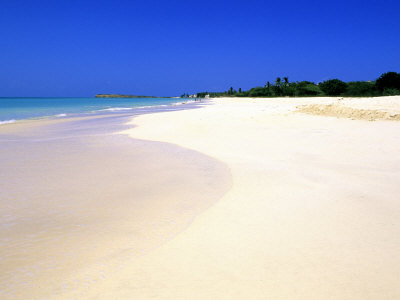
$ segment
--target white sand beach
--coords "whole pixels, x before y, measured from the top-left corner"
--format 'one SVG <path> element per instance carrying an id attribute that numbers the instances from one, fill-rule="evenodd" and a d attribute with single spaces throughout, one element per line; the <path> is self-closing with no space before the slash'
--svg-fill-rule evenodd
<path id="1" fill-rule="evenodd" d="M 102 135 L 88 143 L 76 144 L 45 143 L 48 154 L 44 165 L 40 146 L 29 158 L 41 166 L 42 175 L 65 179 L 60 183 L 44 183 L 57 192 L 61 186 L 64 195 L 68 195 L 70 185 L 78 196 L 67 201 L 72 208 L 59 210 L 65 220 L 74 225 L 72 230 L 57 222 L 60 233 L 50 237 L 44 230 L 38 244 L 43 250 L 32 252 L 33 248 L 17 247 L 18 251 L 2 249 L 12 259 L 0 279 L 5 286 L 4 299 L 314 299 L 400 299 L 400 121 L 400 96 L 374 98 L 303 98 L 257 99 L 223 98 L 208 100 L 198 109 L 162 112 L 138 116 L 130 122 L 131 128 L 113 136 L 121 141 Z M 35 176 L 25 172 L 25 163 L 21 162 L 21 174 L 16 173 L 15 181 L 25 176 L 34 182 Z M 52 216 L 35 219 L 52 227 Z M 86 177 L 91 178 L 94 186 L 89 190 L 86 186 Z M 39 262 L 49 260 L 51 264 L 31 268 Z M 42 260 L 29 260 L 33 254 L 44 256 Z M 98 194 L 100 201 L 91 199 L 90 193 Z M 77 176 L 56 175 L 69 170 L 66 174 L 81 174 Z M 86 225 L 79 232 L 74 229 L 80 224 Z M 140 200 L 137 204 L 130 202 L 132 196 Z M 15 271 L 15 262 L 24 266 Z M 87 212 L 91 212 L 93 219 L 87 220 Z M 10 155 L 19 155 L 10 149 Z M 72 163 L 85 161 L 85 165 Z"/>
<path id="2" fill-rule="evenodd" d="M 0 300 L 400 300 L 400 1 L 207 1 L 23 1 L 4 0 L 0 9 Z"/>
<path id="3" fill-rule="evenodd" d="M 149 254 L 136 258 L 120 272 L 112 274 L 108 279 L 79 295 L 95 299 L 399 299 L 400 292 L 400 121 L 371 121 L 337 117 L 318 116 L 296 112 L 297 107 L 310 104 L 325 105 L 330 104 L 341 105 L 355 109 L 389 111 L 393 116 L 400 111 L 400 97 L 383 97 L 374 99 L 342 99 L 331 98 L 293 99 L 217 99 L 200 109 L 145 115 L 131 121 L 136 127 L 127 132 L 131 137 L 174 144 L 201 152 L 227 164 L 232 172 L 233 186 L 223 198 L 202 214 L 183 232 Z"/>

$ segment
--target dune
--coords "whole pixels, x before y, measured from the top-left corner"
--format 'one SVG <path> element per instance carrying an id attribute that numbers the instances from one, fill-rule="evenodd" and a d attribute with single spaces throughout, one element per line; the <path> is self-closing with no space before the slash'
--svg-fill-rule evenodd
<path id="1" fill-rule="evenodd" d="M 297 110 L 300 112 L 316 115 L 363 120 L 373 121 L 380 120 L 387 120 L 400 121 L 400 112 L 398 104 L 398 97 L 391 96 L 391 97 L 368 98 L 354 99 L 349 98 L 345 99 L 341 98 L 330 104 L 321 104 L 303 105 Z"/>

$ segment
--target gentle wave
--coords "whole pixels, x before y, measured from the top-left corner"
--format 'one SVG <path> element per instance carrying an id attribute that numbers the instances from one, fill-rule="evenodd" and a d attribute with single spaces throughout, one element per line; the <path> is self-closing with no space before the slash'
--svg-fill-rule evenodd
<path id="1" fill-rule="evenodd" d="M 138 109 L 148 108 L 161 107 L 166 107 L 170 105 L 150 105 L 148 106 L 142 106 L 134 107 Z"/>
<path id="2" fill-rule="evenodd" d="M 0 121 L 0 125 L 14 123 L 17 121 L 13 119 L 11 120 Z"/>
<path id="3" fill-rule="evenodd" d="M 110 108 L 98 110 L 99 111 L 119 111 L 130 110 L 134 109 L 131 107 L 113 107 L 115 108 Z"/>
<path id="4" fill-rule="evenodd" d="M 177 105 L 180 105 L 192 103 L 197 102 L 194 100 L 187 100 L 189 101 L 177 102 L 171 104 L 175 106 Z"/>
<path id="5" fill-rule="evenodd" d="M 170 105 L 161 104 L 159 105 L 150 105 L 144 106 L 126 107 L 114 107 L 98 110 L 92 111 L 94 112 L 111 111 L 124 111 L 138 109 L 150 108 L 159 107 L 167 107 Z"/>
<path id="6" fill-rule="evenodd" d="M 12 119 L 19 120 L 26 120 L 41 117 L 58 118 L 74 116 L 74 115 L 100 113 L 100 114 L 109 113 L 133 113 L 138 106 L 143 106 L 143 109 L 164 105 L 169 106 L 174 102 L 180 101 L 180 99 L 163 98 L 147 99 L 104 99 L 89 97 L 78 98 L 1 98 L 0 105 L 0 124 L 7 123 Z"/>

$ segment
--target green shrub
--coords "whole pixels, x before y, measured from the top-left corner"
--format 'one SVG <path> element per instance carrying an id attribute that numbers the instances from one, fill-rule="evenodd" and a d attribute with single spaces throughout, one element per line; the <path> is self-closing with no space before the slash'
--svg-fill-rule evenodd
<path id="1" fill-rule="evenodd" d="M 306 81 L 301 81 L 303 82 L 299 82 L 296 84 L 296 88 L 295 95 L 298 96 L 302 97 L 303 96 L 315 96 L 323 94 L 320 88 L 320 87 L 312 82 Z"/>
<path id="2" fill-rule="evenodd" d="M 389 96 L 400 95 L 400 90 L 395 88 L 385 88 L 383 92 L 384 97 L 385 96 Z"/>
<path id="3" fill-rule="evenodd" d="M 319 84 L 319 86 L 323 92 L 327 95 L 332 96 L 336 96 L 340 95 L 346 91 L 347 87 L 346 83 L 338 79 L 331 79 L 333 80 L 328 80 L 323 82 Z"/>
<path id="4" fill-rule="evenodd" d="M 284 96 L 295 96 L 296 91 L 296 87 L 295 84 L 291 84 L 293 83 L 290 84 L 286 86 L 281 87 L 283 97 Z"/>
<path id="5" fill-rule="evenodd" d="M 235 96 L 240 97 L 247 97 L 248 96 L 248 92 L 244 91 L 246 92 L 240 92 L 235 95 Z"/>
<path id="6" fill-rule="evenodd" d="M 377 91 L 375 86 L 373 82 L 358 81 L 354 81 L 352 82 L 348 82 L 347 84 L 347 88 L 345 94 L 347 96 L 373 96 L 377 94 Z"/>
<path id="7" fill-rule="evenodd" d="M 380 91 L 384 91 L 386 89 L 399 89 L 400 91 L 400 74 L 395 72 L 389 72 L 382 74 L 376 81 L 376 86 Z"/>
<path id="8" fill-rule="evenodd" d="M 267 88 L 261 87 L 257 87 L 250 89 L 248 92 L 248 96 L 251 97 L 269 96 L 269 90 Z"/>

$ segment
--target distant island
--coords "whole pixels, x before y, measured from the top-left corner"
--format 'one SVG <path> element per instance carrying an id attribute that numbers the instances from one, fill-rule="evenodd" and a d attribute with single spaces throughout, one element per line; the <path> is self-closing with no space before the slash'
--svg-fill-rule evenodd
<path id="1" fill-rule="evenodd" d="M 145 96 L 129 95 L 111 94 L 98 94 L 94 96 L 97 98 L 158 98 L 160 97 L 150 96 Z M 164 98 L 170 98 L 168 97 L 161 97 Z"/>

